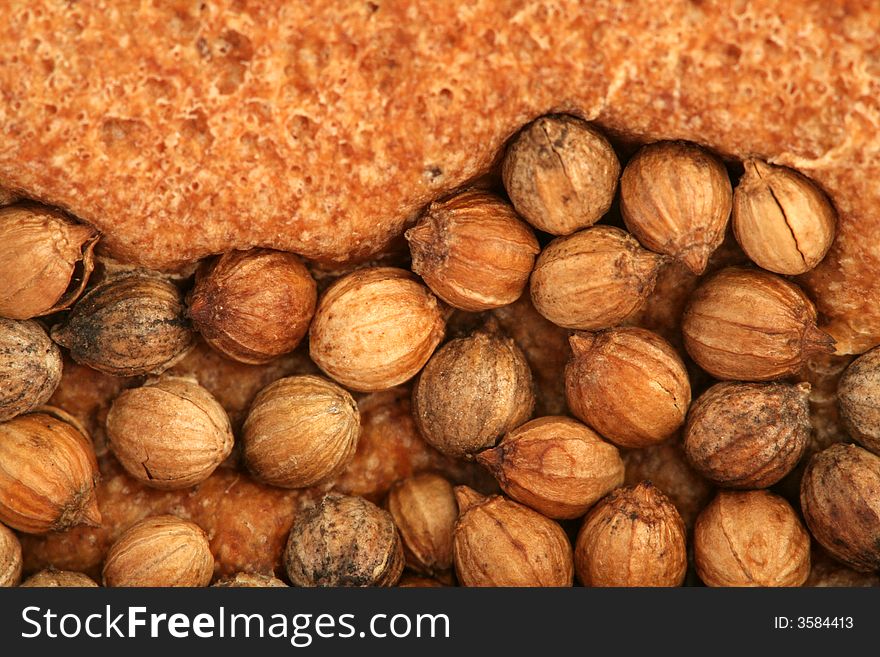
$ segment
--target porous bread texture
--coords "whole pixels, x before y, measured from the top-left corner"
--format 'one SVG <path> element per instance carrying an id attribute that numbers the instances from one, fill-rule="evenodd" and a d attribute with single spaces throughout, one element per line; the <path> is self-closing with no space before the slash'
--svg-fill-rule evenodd
<path id="1" fill-rule="evenodd" d="M 388 243 L 428 202 L 488 170 L 511 135 L 531 119 L 548 112 L 572 112 L 632 141 L 687 138 L 734 159 L 753 156 L 798 169 L 827 190 L 840 214 L 839 237 L 824 264 L 801 279 L 814 297 L 840 352 L 861 352 L 880 340 L 880 138 L 880 44 L 876 35 L 880 9 L 872 0 L 737 0 L 727 3 L 691 0 L 581 1 L 403 0 L 279 2 L 275 0 L 233 0 L 145 2 L 138 0 L 9 0 L 0 6 L 0 185 L 68 210 L 104 232 L 104 250 L 119 260 L 167 270 L 213 253 L 256 245 L 291 250 L 313 259 L 341 262 L 371 255 Z"/>

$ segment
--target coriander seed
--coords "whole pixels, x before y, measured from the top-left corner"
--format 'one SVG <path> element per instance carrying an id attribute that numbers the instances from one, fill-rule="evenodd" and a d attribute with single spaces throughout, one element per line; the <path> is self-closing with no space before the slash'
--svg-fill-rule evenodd
<path id="1" fill-rule="evenodd" d="M 672 502 L 658 489 L 649 482 L 643 482 L 637 485 L 616 489 L 598 503 L 587 515 L 577 537 L 574 555 L 575 566 L 578 578 L 584 586 L 603 587 L 673 587 L 682 585 L 687 568 L 686 533 L 684 522 Z"/>
<path id="2" fill-rule="evenodd" d="M 242 434 L 244 460 L 251 473 L 262 482 L 286 488 L 304 488 L 330 478 L 341 472 L 354 456 L 360 433 L 360 419 L 357 405 L 349 393 L 339 386 L 322 377 L 310 375 L 281 378 L 265 388 L 255 398 L 243 427 Z"/>
<path id="3" fill-rule="evenodd" d="M 62 358 L 59 350 L 39 324 L 31 320 L 20 321 L 0 318 L 0 403 L 0 421 L 9 420 L 47 402 L 59 385 L 62 374 Z"/>
<path id="4" fill-rule="evenodd" d="M 572 358 L 565 370 L 566 391 L 569 407 L 573 415 L 593 428 L 610 441 L 622 447 L 639 448 L 662 442 L 672 436 L 684 423 L 691 398 L 690 382 L 683 362 L 671 345 L 655 333 L 635 327 L 624 327 L 593 333 L 577 333 L 571 336 Z"/>
<path id="5" fill-rule="evenodd" d="M 535 307 L 543 316 L 555 324 L 564 328 L 593 330 L 612 327 L 621 323 L 640 309 L 652 292 L 659 270 L 665 261 L 664 257 L 646 250 L 628 233 L 612 226 L 596 226 L 565 237 L 557 238 L 544 248 L 537 261 L 530 282 L 531 297 Z"/>
<path id="6" fill-rule="evenodd" d="M 795 385 L 779 383 L 740 383 L 724 382 L 713 386 L 692 404 L 684 434 L 684 447 L 690 461 L 701 474 L 720 486 L 735 488 L 765 488 L 778 482 L 796 466 L 806 450 L 811 430 L 809 407 L 810 385 L 805 383 Z"/>
<path id="7" fill-rule="evenodd" d="M 435 297 L 406 270 L 388 267 L 375 267 L 356 271 L 338 280 L 326 290 L 320 300 L 310 330 L 310 354 L 315 363 L 334 380 L 351 389 L 359 391 L 375 391 L 389 388 L 409 380 L 419 372 L 443 338 L 445 323 L 440 307 Z"/>
<path id="8" fill-rule="evenodd" d="M 571 544 L 561 527 L 554 521 L 522 505 L 497 495 L 485 497 L 466 486 L 457 486 L 455 492 L 459 510 L 459 517 L 454 530 L 454 559 L 456 574 L 461 585 L 472 587 L 570 587 L 573 579 L 573 561 Z"/>
<path id="9" fill-rule="evenodd" d="M 362 498 L 335 494 L 326 495 L 318 505 L 295 518 L 284 554 L 284 563 L 290 580 L 295 586 L 314 587 L 343 586 L 363 587 L 370 586 L 393 586 L 400 577 L 404 566 L 404 558 L 401 540 L 390 514 Z"/>
<path id="10" fill-rule="evenodd" d="M 816 540 L 836 559 L 861 572 L 880 571 L 880 457 L 858 446 L 838 443 L 812 457 L 802 477 L 800 499 L 805 520 Z"/>
<path id="11" fill-rule="evenodd" d="M 183 358 L 192 345 L 193 336 L 185 316 L 185 308 L 179 291 L 173 284 L 163 279 L 141 274 L 133 274 L 111 279 L 89 290 L 72 309 L 65 324 L 53 327 L 51 334 L 54 341 L 69 349 L 74 360 L 104 373 L 119 376 L 131 376 L 162 372 Z"/>
<path id="12" fill-rule="evenodd" d="M 790 275 L 802 274 L 814 268 L 825 256 L 833 242 L 836 226 L 836 214 L 828 198 L 807 178 L 791 169 L 771 165 L 755 158 L 745 162 L 745 172 L 734 193 L 733 206 L 733 227 L 736 238 L 745 253 L 760 267 L 779 274 Z"/>
<path id="13" fill-rule="evenodd" d="M 880 348 L 874 348 L 850 363 L 839 382 L 837 391 L 840 414 L 851 437 L 861 445 L 876 454 L 880 454 Z"/>
<path id="14" fill-rule="evenodd" d="M 810 571 L 810 538 L 794 510 L 784 499 L 767 491 L 757 490 L 743 492 L 721 491 L 699 516 L 694 531 L 694 549 L 697 572 L 701 580 L 708 586 L 765 587 L 774 586 L 778 587 L 801 586 L 806 580 Z"/>
<path id="15" fill-rule="evenodd" d="M 508 148 L 502 164 L 502 174 L 504 185 L 517 212 L 536 228 L 557 235 L 566 235 L 594 224 L 609 210 L 616 191 L 620 169 L 618 158 L 606 138 L 597 130 L 581 119 L 566 115 L 550 115 L 538 119 L 524 128 L 514 139 Z"/>
<path id="16" fill-rule="evenodd" d="M 692 143 L 668 141 L 646 145 L 631 159 L 625 168 L 620 182 L 621 212 L 626 226 L 648 249 L 673 257 L 685 263 L 694 274 L 702 274 L 712 253 L 723 241 L 732 206 L 732 187 L 726 169 L 719 159 Z"/>
<path id="17" fill-rule="evenodd" d="M 435 294 L 451 306 L 468 311 L 477 312 L 510 304 L 519 298 L 526 286 L 540 248 L 532 230 L 517 216 L 512 207 L 493 194 L 477 190 L 467 190 L 445 201 L 432 204 L 417 225 L 405 233 L 412 255 L 412 270 L 421 276 Z"/>
<path id="18" fill-rule="evenodd" d="M 716 378 L 725 380 L 764 381 L 776 379 L 797 373 L 809 358 L 834 351 L 834 339 L 817 327 L 817 313 L 814 305 L 802 290 L 794 284 L 776 275 L 752 269 L 729 267 L 714 275 L 693 293 L 684 314 L 681 327 L 687 352 L 700 367 Z"/>
<path id="19" fill-rule="evenodd" d="M 0 317 L 24 319 L 51 314 L 68 307 L 79 297 L 86 285 L 94 265 L 93 251 L 100 236 L 93 228 L 75 222 L 59 212 L 36 204 L 29 203 L 0 208 L 0 282 Z"/>
<path id="20" fill-rule="evenodd" d="M 315 309 L 317 295 L 315 282 L 301 260 L 295 254 L 267 249 L 252 249 L 245 251 L 231 251 L 197 271 L 194 289 L 189 298 L 188 313 L 195 327 L 211 346 L 232 359 L 251 364 L 264 363 L 295 349 L 307 332 Z"/>
<path id="21" fill-rule="evenodd" d="M 13 587 L 18 585 L 22 571 L 22 550 L 20 542 L 14 532 L 1 523 L 0 526 L 0 587 Z"/>
<path id="22" fill-rule="evenodd" d="M 624 468 L 618 449 L 605 441 L 591 429 L 570 418 L 562 417 L 543 417 L 528 422 L 509 432 L 497 446 L 479 453 L 476 459 L 495 476 L 504 492 L 516 500 L 551 518 L 574 518 L 583 515 L 594 503 L 623 482 Z"/>
<path id="23" fill-rule="evenodd" d="M 103 568 L 103 583 L 109 587 L 205 587 L 210 583 L 214 569 L 214 561 L 206 534 L 197 524 L 169 515 L 161 515 L 146 518 L 135 524 L 123 533 L 111 547 L 106 557 Z"/>
<path id="24" fill-rule="evenodd" d="M 487 327 L 466 338 L 452 340 L 438 350 L 424 368 L 413 390 L 413 413 L 419 429 L 427 442 L 444 454 L 461 457 L 491 446 L 505 433 L 528 419 L 534 407 L 534 394 L 531 373 L 525 357 L 512 340 L 500 334 L 491 322 Z"/>
<path id="25" fill-rule="evenodd" d="M 204 481 L 231 453 L 234 440 L 231 426 L 226 412 L 214 397 L 194 380 L 172 376 L 164 376 L 141 387 L 127 390 L 114 400 L 107 415 L 106 426 L 110 449 L 129 474 L 134 478 L 152 487 L 167 490 L 186 488 Z"/>
<path id="26" fill-rule="evenodd" d="M 0 522 L 22 532 L 34 534 L 65 530 L 81 523 L 97 527 L 101 521 L 95 489 L 99 474 L 96 459 L 90 437 L 75 419 L 59 409 L 44 406 L 35 411 L 0 424 Z"/>

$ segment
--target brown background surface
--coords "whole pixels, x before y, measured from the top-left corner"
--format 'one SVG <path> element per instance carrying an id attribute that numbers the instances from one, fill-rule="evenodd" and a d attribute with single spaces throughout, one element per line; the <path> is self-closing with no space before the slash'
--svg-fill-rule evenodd
<path id="1" fill-rule="evenodd" d="M 805 280 L 842 351 L 861 351 L 880 342 L 880 12 L 875 1 L 812 0 L 574 2 L 475 0 L 326 1 L 8 0 L 0 6 L 0 185 L 64 208 L 105 232 L 104 247 L 115 258 L 164 269 L 230 248 L 260 245 L 292 250 L 311 258 L 340 261 L 376 252 L 431 199 L 488 170 L 508 138 L 525 122 L 548 111 L 569 111 L 594 120 L 620 137 L 644 141 L 675 137 L 696 141 L 734 159 L 753 154 L 801 170 L 827 189 L 841 213 L 840 235 L 829 259 Z"/>

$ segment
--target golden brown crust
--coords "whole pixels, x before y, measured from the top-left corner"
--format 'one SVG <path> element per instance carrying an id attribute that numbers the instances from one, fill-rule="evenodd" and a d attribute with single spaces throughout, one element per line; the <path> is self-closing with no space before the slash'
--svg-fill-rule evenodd
<path id="1" fill-rule="evenodd" d="M 0 11 L 0 98 L 0 182 L 67 209 L 106 232 L 106 248 L 118 258 L 164 268 L 231 248 L 260 245 L 292 250 L 313 258 L 343 260 L 376 252 L 428 201 L 489 169 L 503 144 L 523 123 L 548 111 L 569 111 L 597 121 L 603 128 L 642 141 L 687 138 L 731 157 L 753 156 L 801 170 L 828 192 L 840 214 L 840 234 L 827 261 L 806 278 L 841 352 L 862 351 L 880 340 L 880 256 L 865 237 L 880 228 L 880 151 L 876 150 L 880 73 L 866 53 L 876 48 L 877 7 L 868 0 L 839 3 L 761 0 L 721 10 L 715 4 L 680 1 L 599 4 L 586 13 L 577 0 L 561 0 L 554 12 L 538 0 L 510 4 L 483 0 L 458 13 L 439 0 L 349 3 L 221 0 L 199 11 L 199 3 L 156 3 L 106 12 L 96 0 L 60 4 L 51 0 L 15 0 Z"/>

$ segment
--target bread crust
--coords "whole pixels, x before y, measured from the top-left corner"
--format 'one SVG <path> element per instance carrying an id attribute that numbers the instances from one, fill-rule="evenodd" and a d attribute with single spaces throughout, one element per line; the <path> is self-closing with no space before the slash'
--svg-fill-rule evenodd
<path id="1" fill-rule="evenodd" d="M 175 268 L 206 255 L 256 245 L 287 249 L 316 260 L 340 262 L 367 257 L 383 248 L 431 200 L 490 169 L 506 141 L 528 120 L 550 111 L 570 112 L 595 121 L 613 134 L 630 140 L 690 139 L 731 158 L 754 156 L 798 169 L 826 189 L 840 213 L 839 237 L 823 265 L 803 278 L 841 352 L 861 352 L 880 341 L 880 212 L 880 41 L 876 29 L 880 11 L 872 0 L 762 0 L 722 3 L 688 0 L 582 3 L 575 0 L 505 2 L 486 0 L 461 6 L 441 0 L 278 2 L 274 0 L 217 0 L 212 3 L 9 0 L 0 12 L 0 184 L 66 209 L 105 232 L 104 249 L 117 259 L 160 269 Z"/>

